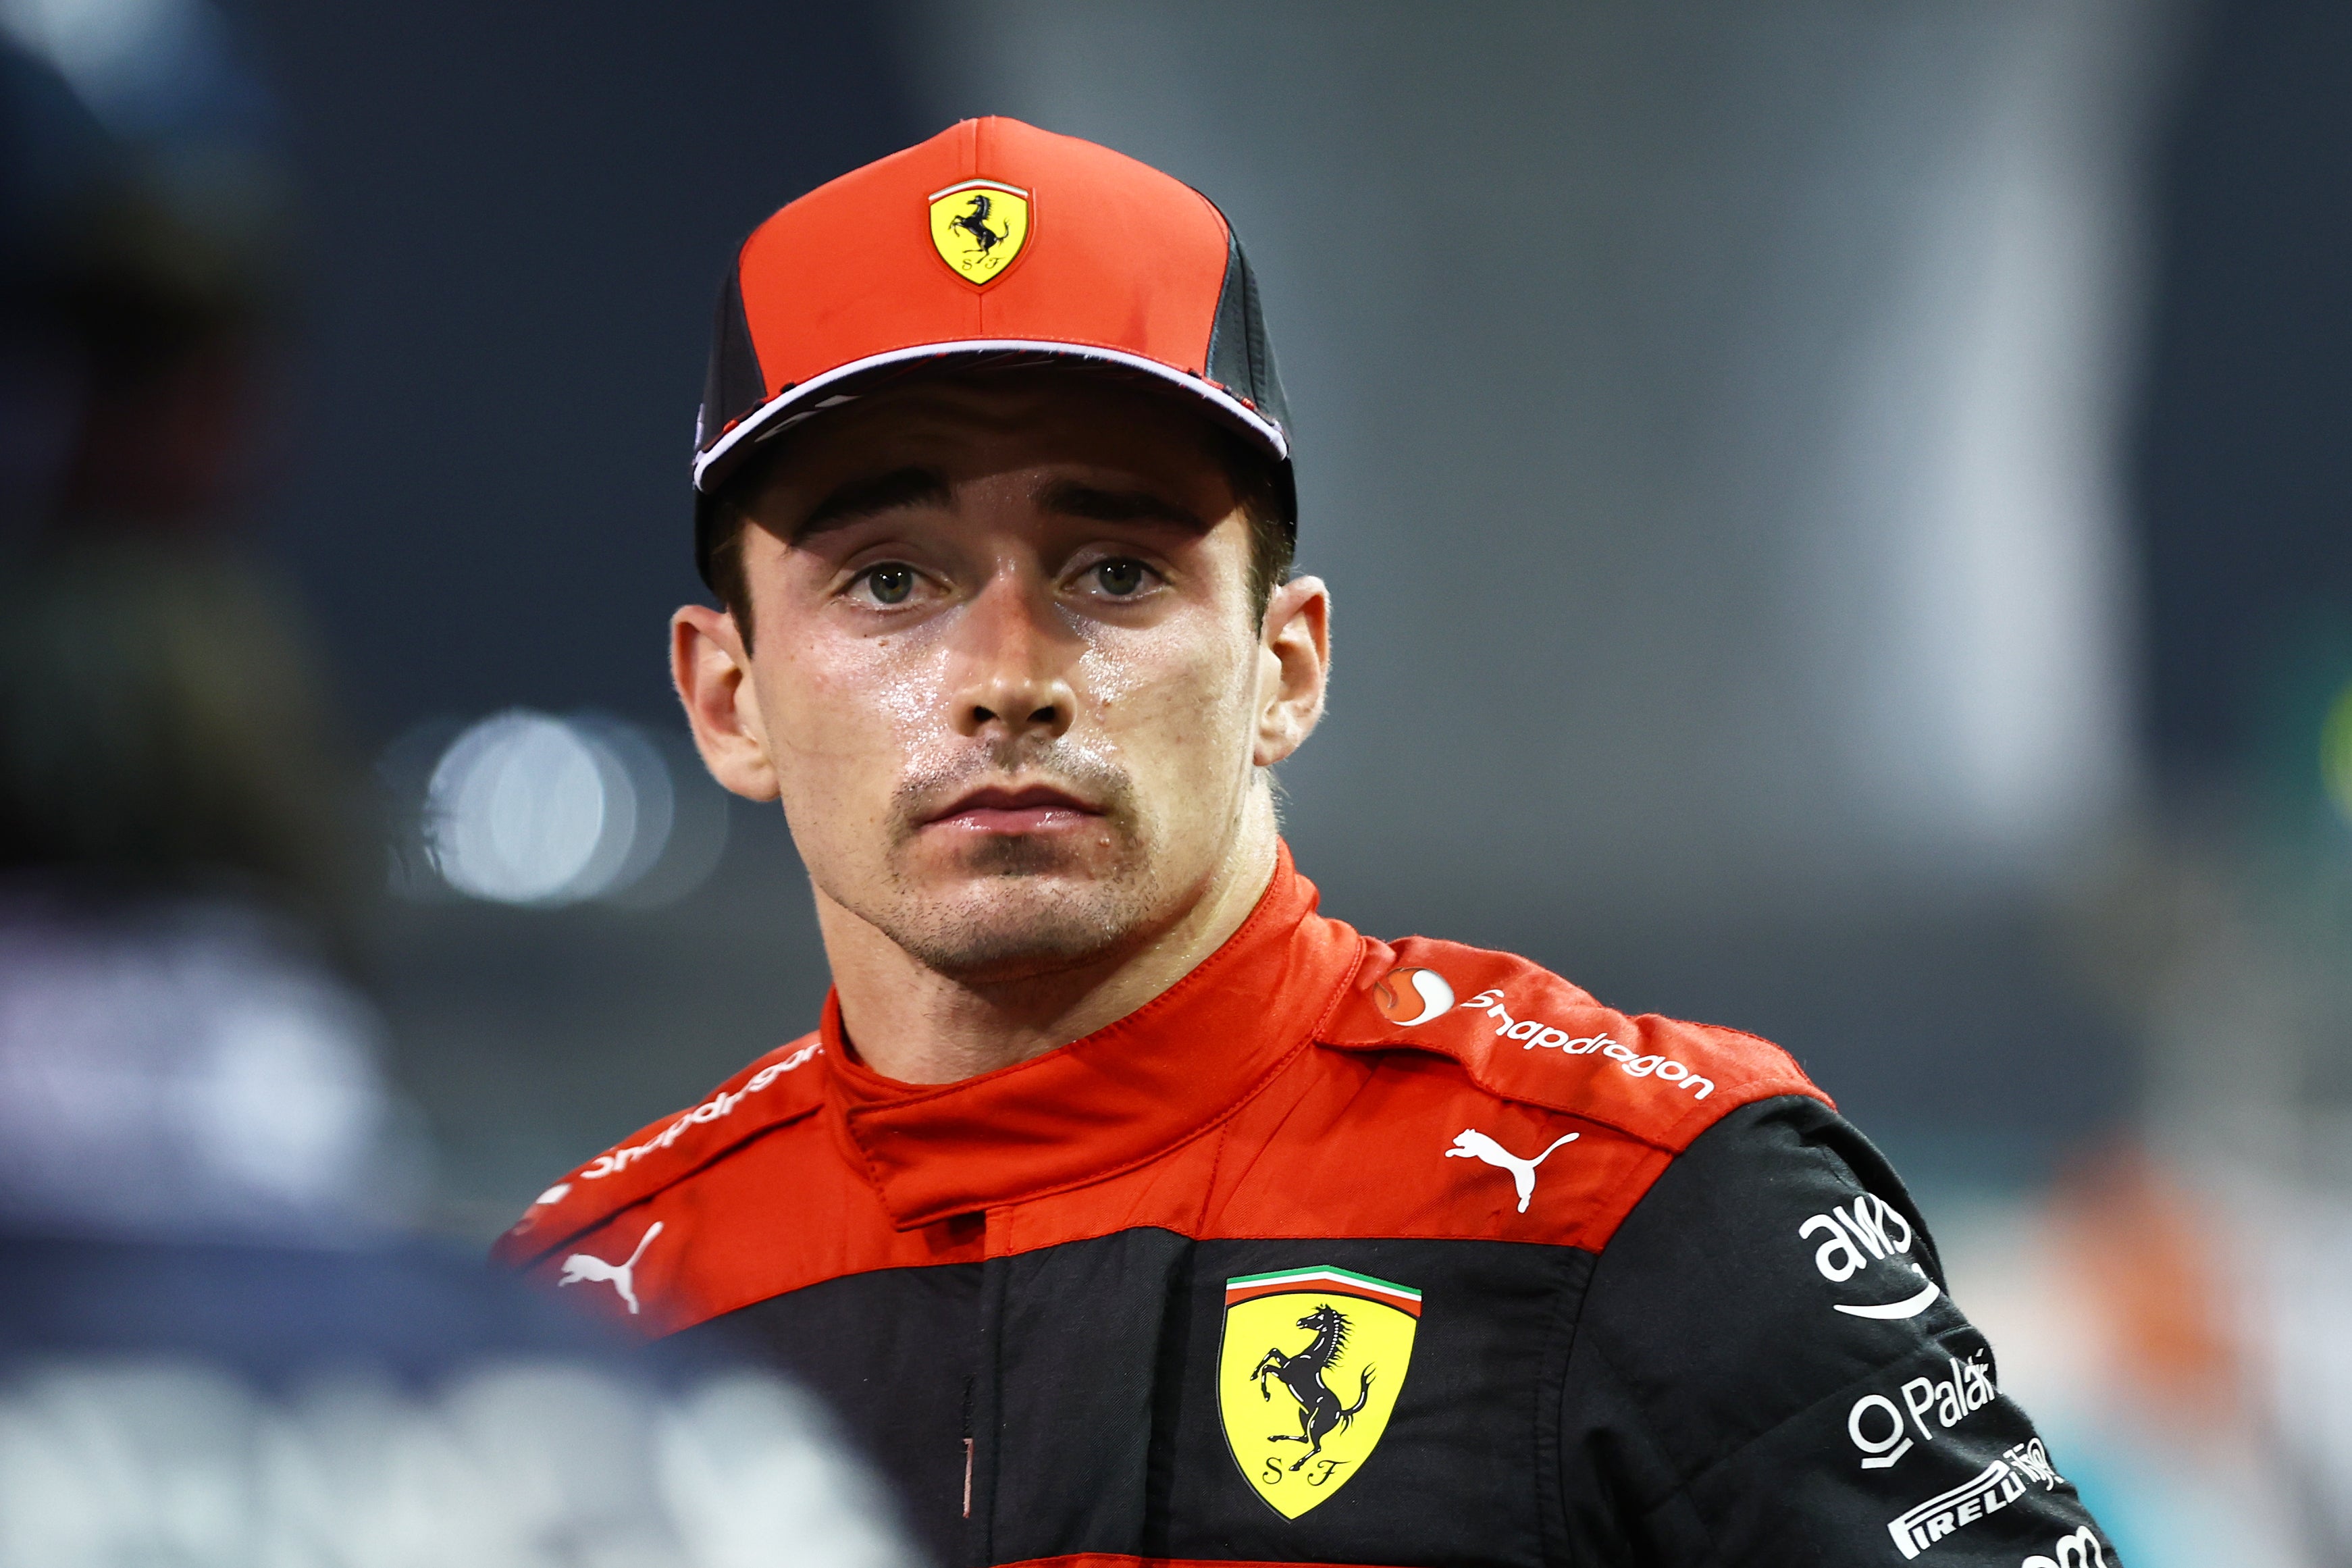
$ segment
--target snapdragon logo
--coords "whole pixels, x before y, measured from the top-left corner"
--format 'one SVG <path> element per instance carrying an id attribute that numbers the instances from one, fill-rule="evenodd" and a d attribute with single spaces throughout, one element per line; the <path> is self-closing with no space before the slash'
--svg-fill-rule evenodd
<path id="1" fill-rule="evenodd" d="M 1579 1037 L 1534 1019 L 1515 1019 L 1507 1013 L 1504 991 L 1490 987 L 1459 1005 L 1462 1009 L 1483 1012 L 1501 1022 L 1495 1032 L 1500 1037 L 1523 1042 L 1523 1049 L 1555 1049 L 1570 1056 L 1599 1053 L 1634 1078 L 1653 1078 L 1685 1088 L 1697 1100 L 1706 1099 L 1716 1089 L 1711 1079 L 1693 1072 L 1687 1066 L 1662 1054 L 1640 1054 L 1605 1032 Z"/>
<path id="2" fill-rule="evenodd" d="M 1404 1028 L 1429 1023 L 1455 1006 L 1455 996 L 1450 984 L 1434 970 L 1418 967 L 1400 967 L 1381 978 L 1373 988 L 1374 1004 L 1387 1020 Z"/>
<path id="3" fill-rule="evenodd" d="M 768 1088 L 779 1078 L 802 1067 L 822 1051 L 822 1043 L 812 1043 L 787 1058 L 760 1069 L 739 1089 L 720 1093 L 679 1117 L 660 1133 L 640 1144 L 621 1148 L 598 1157 L 579 1173 L 583 1179 L 604 1178 L 624 1170 L 655 1152 L 672 1146 L 693 1126 L 720 1120 L 732 1112 L 750 1095 Z"/>

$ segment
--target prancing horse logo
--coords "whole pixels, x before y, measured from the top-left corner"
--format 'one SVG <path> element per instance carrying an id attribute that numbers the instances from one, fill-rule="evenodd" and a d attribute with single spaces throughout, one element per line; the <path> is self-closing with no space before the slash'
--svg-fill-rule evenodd
<path id="1" fill-rule="evenodd" d="M 1244 1481 L 1282 1518 L 1296 1519 L 1343 1488 L 1369 1459 L 1381 1440 L 1408 1375 L 1422 1308 L 1420 1290 L 1326 1265 L 1230 1279 L 1218 1364 L 1217 1394 L 1227 1445 Z M 1288 1398 L 1274 1394 L 1278 1383 Z"/>
<path id="2" fill-rule="evenodd" d="M 1299 1436 L 1278 1434 L 1268 1439 L 1275 1442 L 1296 1441 L 1308 1445 L 1307 1452 L 1288 1467 L 1295 1473 L 1321 1452 L 1324 1437 L 1336 1427 L 1344 1431 L 1365 1407 L 1377 1368 L 1369 1363 L 1360 1370 L 1358 1396 L 1353 1405 L 1341 1405 L 1339 1398 L 1324 1382 L 1323 1373 L 1346 1347 L 1349 1327 L 1349 1318 L 1327 1302 L 1296 1321 L 1297 1329 L 1313 1331 L 1314 1337 L 1307 1348 L 1291 1355 L 1276 1347 L 1267 1350 L 1252 1374 L 1264 1399 L 1272 1400 L 1267 1380 L 1277 1379 L 1298 1404 Z"/>
<path id="3" fill-rule="evenodd" d="M 1024 249 L 1032 226 L 1032 206 L 1029 193 L 997 182 L 973 179 L 934 193 L 929 198 L 929 224 L 933 245 L 940 258 L 962 280 L 982 287 L 1002 274 Z"/>
<path id="4" fill-rule="evenodd" d="M 633 1285 L 633 1270 L 651 1242 L 664 1230 L 663 1222 L 656 1221 L 648 1227 L 625 1262 L 615 1264 L 585 1253 L 576 1253 L 565 1258 L 558 1288 L 583 1282 L 605 1282 L 613 1284 L 632 1316 L 639 1314 L 640 1305 Z"/>
<path id="5" fill-rule="evenodd" d="M 1005 235 L 986 226 L 992 206 L 990 196 L 984 192 L 975 191 L 969 194 L 969 205 L 965 212 L 949 220 L 949 227 L 965 231 L 979 247 L 983 258 L 1006 238 Z"/>

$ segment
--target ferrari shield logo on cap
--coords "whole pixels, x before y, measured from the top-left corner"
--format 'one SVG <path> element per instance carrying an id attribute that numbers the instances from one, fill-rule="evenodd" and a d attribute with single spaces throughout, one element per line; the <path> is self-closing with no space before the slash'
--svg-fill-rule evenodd
<path id="1" fill-rule="evenodd" d="M 1229 1279 L 1217 1377 L 1219 1401 L 1227 1444 L 1243 1478 L 1265 1502 L 1286 1519 L 1296 1519 L 1342 1489 L 1355 1476 L 1381 1441 L 1408 1373 L 1423 1300 L 1416 1289 L 1328 1266 Z"/>
<path id="2" fill-rule="evenodd" d="M 929 226 L 932 241 L 940 256 L 960 277 L 975 285 L 984 285 L 1000 276 L 1022 251 L 1030 229 L 1029 194 L 1017 188 L 988 181 L 970 181 L 934 194 L 929 199 Z"/>

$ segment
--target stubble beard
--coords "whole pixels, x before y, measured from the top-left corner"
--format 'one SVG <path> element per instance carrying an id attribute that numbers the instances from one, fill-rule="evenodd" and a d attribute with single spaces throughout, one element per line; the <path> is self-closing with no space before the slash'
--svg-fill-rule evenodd
<path id="1" fill-rule="evenodd" d="M 888 879 L 884 908 L 855 910 L 901 949 L 934 972 L 966 984 L 1014 984 L 1101 963 L 1149 940 L 1164 900 L 1158 847 L 1138 805 L 1132 780 L 1118 766 L 1066 740 L 1033 736 L 911 772 L 895 793 L 888 822 Z M 972 779 L 994 772 L 1067 789 L 1101 808 L 1093 844 L 1076 845 L 1060 837 L 989 835 L 960 850 L 950 887 L 919 874 L 916 862 L 922 814 Z"/>

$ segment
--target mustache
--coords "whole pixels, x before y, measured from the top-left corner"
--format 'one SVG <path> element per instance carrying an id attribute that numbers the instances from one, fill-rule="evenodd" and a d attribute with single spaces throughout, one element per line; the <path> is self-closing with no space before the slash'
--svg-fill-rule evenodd
<path id="1" fill-rule="evenodd" d="M 1133 784 L 1125 771 L 1096 753 L 1064 738 L 1033 733 L 1002 738 L 912 766 L 893 793 L 892 810 L 894 837 L 912 837 L 919 824 L 940 806 L 979 783 L 989 780 L 1059 788 L 1099 809 L 1114 826 L 1132 822 Z"/>

